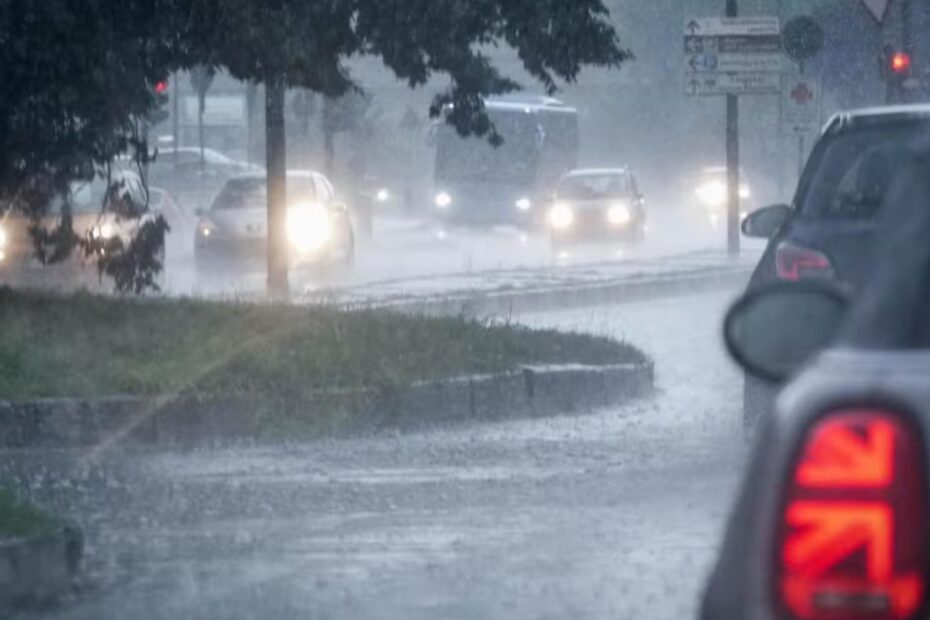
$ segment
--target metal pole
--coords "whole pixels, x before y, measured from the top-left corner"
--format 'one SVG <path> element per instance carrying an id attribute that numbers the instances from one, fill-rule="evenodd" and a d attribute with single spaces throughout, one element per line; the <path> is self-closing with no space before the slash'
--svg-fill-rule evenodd
<path id="1" fill-rule="evenodd" d="M 173 164 L 177 167 L 178 160 L 179 134 L 179 82 L 177 72 L 175 72 L 172 79 L 173 83 L 172 94 L 173 94 L 172 107 L 172 123 L 173 143 L 172 145 L 174 149 L 173 154 Z"/>
<path id="2" fill-rule="evenodd" d="M 740 220 L 739 187 L 740 183 L 739 132 L 738 124 L 739 112 L 738 95 L 726 95 L 726 108 L 727 112 L 726 129 L 727 185 L 728 204 L 727 215 L 727 242 L 728 255 L 732 257 L 738 256 L 740 251 Z M 737 0 L 726 0 L 726 17 L 736 17 L 738 13 Z"/>
<path id="3" fill-rule="evenodd" d="M 798 181 L 803 173 L 805 161 L 805 136 L 803 132 L 801 132 L 798 137 Z M 802 77 L 805 73 L 805 66 L 802 60 L 799 64 L 799 73 Z"/>

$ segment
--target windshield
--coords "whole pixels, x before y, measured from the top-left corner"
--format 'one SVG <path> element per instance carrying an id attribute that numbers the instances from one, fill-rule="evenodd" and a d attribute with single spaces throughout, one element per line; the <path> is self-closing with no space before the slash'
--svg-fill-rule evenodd
<path id="1" fill-rule="evenodd" d="M 557 196 L 563 199 L 586 200 L 595 200 L 611 198 L 628 197 L 630 193 L 629 179 L 626 174 L 601 174 L 597 175 L 581 175 L 565 177 L 559 184 L 557 191 Z"/>
<path id="2" fill-rule="evenodd" d="M 267 181 L 263 178 L 237 178 L 229 180 L 213 201 L 212 210 L 264 209 L 267 204 Z M 304 177 L 288 177 L 287 182 L 288 201 L 293 204 L 316 201 L 316 188 L 312 178 Z"/>
<path id="3" fill-rule="evenodd" d="M 532 179 L 535 174 L 540 148 L 545 135 L 537 117 L 520 110 L 506 113 L 497 112 L 490 115 L 504 142 L 498 147 L 491 146 L 486 139 L 476 137 L 462 138 L 451 127 L 441 127 L 437 150 L 436 171 L 437 178 L 451 181 L 458 180 L 515 181 L 521 182 Z"/>
<path id="4" fill-rule="evenodd" d="M 909 145 L 918 126 L 907 124 L 844 133 L 830 142 L 823 152 L 800 210 L 807 218 L 872 219 L 882 205 L 896 172 L 901 166 L 907 154 Z"/>

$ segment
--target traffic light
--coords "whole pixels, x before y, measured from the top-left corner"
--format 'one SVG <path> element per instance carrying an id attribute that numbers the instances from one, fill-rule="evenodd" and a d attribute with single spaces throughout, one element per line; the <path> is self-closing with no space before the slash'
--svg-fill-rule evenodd
<path id="1" fill-rule="evenodd" d="M 156 82 L 153 88 L 154 92 L 159 95 L 167 93 L 168 89 L 168 82 L 165 80 L 161 80 Z"/>
<path id="2" fill-rule="evenodd" d="M 889 70 L 893 76 L 907 76 L 910 72 L 912 61 L 910 56 L 907 52 L 901 51 L 897 51 L 891 54 L 889 61 Z"/>
<path id="3" fill-rule="evenodd" d="M 912 75 L 913 63 L 911 55 L 906 51 L 888 45 L 884 49 L 882 64 L 882 75 L 886 83 L 886 98 L 888 103 L 902 103 L 907 101 L 907 93 L 906 84 Z"/>

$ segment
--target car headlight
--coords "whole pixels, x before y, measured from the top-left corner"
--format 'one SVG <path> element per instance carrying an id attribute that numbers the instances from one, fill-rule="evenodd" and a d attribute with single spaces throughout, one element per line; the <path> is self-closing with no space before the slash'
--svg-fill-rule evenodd
<path id="1" fill-rule="evenodd" d="M 727 200 L 727 188 L 725 184 L 719 181 L 711 181 L 701 185 L 697 188 L 695 193 L 700 201 L 707 206 L 716 207 L 723 206 Z"/>
<path id="2" fill-rule="evenodd" d="M 549 213 L 549 222 L 551 227 L 556 230 L 565 230 L 569 228 L 574 224 L 575 216 L 573 209 L 566 204 L 558 203 L 552 207 Z"/>
<path id="3" fill-rule="evenodd" d="M 751 194 L 749 187 L 745 185 L 741 185 L 739 189 L 739 194 L 740 198 L 745 199 L 750 198 Z"/>
<path id="4" fill-rule="evenodd" d="M 209 222 L 201 221 L 198 225 L 198 232 L 200 236 L 205 237 L 210 237 L 214 231 L 213 226 Z"/>
<path id="5" fill-rule="evenodd" d="M 7 239 L 7 234 L 3 226 L 0 226 L 0 249 L 4 248 L 6 246 L 8 238 Z"/>
<path id="6" fill-rule="evenodd" d="M 318 250 L 326 245 L 330 240 L 332 233 L 332 224 L 329 212 L 326 208 L 320 205 L 299 205 L 289 210 L 287 217 L 287 233 L 290 244 L 300 251 L 311 251 Z"/>
<path id="7" fill-rule="evenodd" d="M 438 208 L 442 209 L 446 209 L 451 205 L 453 201 L 451 196 L 447 192 L 443 191 L 436 194 L 435 199 L 435 204 Z"/>
<path id="8" fill-rule="evenodd" d="M 530 199 L 525 197 L 521 197 L 520 199 L 516 200 L 515 205 L 516 208 L 521 211 L 529 211 L 532 207 L 532 203 Z"/>
<path id="9" fill-rule="evenodd" d="M 382 188 L 377 191 L 376 196 L 376 200 L 379 202 L 387 202 L 390 198 L 390 193 L 386 188 Z"/>
<path id="10" fill-rule="evenodd" d="M 115 234 L 115 228 L 110 222 L 106 222 L 94 227 L 91 231 L 91 236 L 96 239 L 111 239 Z"/>
<path id="11" fill-rule="evenodd" d="M 611 205 L 607 212 L 607 220 L 610 225 L 617 226 L 623 226 L 628 224 L 632 218 L 630 207 L 625 203 L 619 202 Z"/>

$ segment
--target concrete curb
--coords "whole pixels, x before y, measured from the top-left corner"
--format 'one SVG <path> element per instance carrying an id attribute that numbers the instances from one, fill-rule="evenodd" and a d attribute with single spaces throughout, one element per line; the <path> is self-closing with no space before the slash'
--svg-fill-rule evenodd
<path id="1" fill-rule="evenodd" d="M 308 397 L 245 395 L 214 397 L 187 395 L 152 397 L 119 396 L 95 399 L 44 399 L 18 402 L 0 401 L 0 448 L 54 448 L 118 444 L 151 445 L 199 445 L 240 440 L 274 440 L 358 435 L 387 430 L 415 430 L 439 425 L 542 416 L 577 412 L 617 404 L 652 392 L 654 373 L 651 362 L 602 366 L 573 365 L 533 367 L 496 375 L 481 375 L 418 383 L 400 391 L 381 391 L 373 389 L 322 390 Z"/>
<path id="2" fill-rule="evenodd" d="M 568 286 L 462 292 L 425 297 L 352 304 L 348 308 L 383 308 L 401 312 L 431 316 L 452 315 L 477 316 L 504 316 L 646 300 L 654 298 L 685 294 L 700 290 L 710 291 L 725 288 L 737 288 L 745 285 L 754 269 L 749 264 L 731 267 L 687 273 L 631 278 Z"/>
<path id="3" fill-rule="evenodd" d="M 61 596 L 69 592 L 79 567 L 83 549 L 83 540 L 80 530 L 71 526 L 64 526 L 54 533 L 29 538 L 0 541 L 0 610 L 11 610 L 47 606 L 59 600 Z"/>

